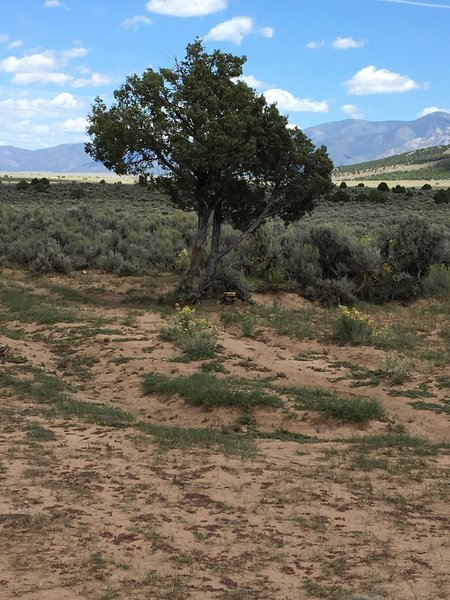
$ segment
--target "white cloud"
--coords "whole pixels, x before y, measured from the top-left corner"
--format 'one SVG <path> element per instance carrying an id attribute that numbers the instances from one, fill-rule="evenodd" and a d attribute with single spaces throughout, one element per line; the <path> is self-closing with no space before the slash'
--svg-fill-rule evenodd
<path id="1" fill-rule="evenodd" d="M 360 40 L 355 40 L 350 37 L 338 37 L 332 42 L 332 47 L 336 49 L 345 49 L 360 48 L 364 46 L 364 41 Z"/>
<path id="2" fill-rule="evenodd" d="M 8 34 L 4 34 L 0 33 L 0 43 L 6 43 L 9 39 L 9 38 Z"/>
<path id="3" fill-rule="evenodd" d="M 50 83 L 58 85 L 65 85 L 72 79 L 71 76 L 61 72 L 52 72 L 39 71 L 35 72 L 31 72 L 19 73 L 15 74 L 12 80 L 12 83 L 20 85 L 27 85 L 31 83 Z"/>
<path id="4" fill-rule="evenodd" d="M 22 58 L 18 58 L 14 56 L 10 56 L 0 62 L 0 71 L 11 73 L 31 73 L 37 71 L 49 71 L 55 68 L 56 64 L 55 58 L 47 53 L 45 54 L 35 54 L 27 55 Z"/>
<path id="5" fill-rule="evenodd" d="M 342 106 L 341 107 L 341 111 L 348 116 L 353 119 L 360 119 L 364 118 L 362 113 L 358 108 L 358 107 L 352 104 L 346 104 Z"/>
<path id="6" fill-rule="evenodd" d="M 146 9 L 151 12 L 165 15 L 181 17 L 190 17 L 206 15 L 225 9 L 227 6 L 227 0 L 150 0 L 146 5 Z"/>
<path id="7" fill-rule="evenodd" d="M 429 108 L 424 108 L 418 115 L 418 117 L 421 117 L 426 116 L 435 112 L 443 112 L 450 113 L 450 108 L 449 108 L 427 107 Z"/>
<path id="8" fill-rule="evenodd" d="M 242 81 L 252 88 L 259 89 L 266 88 L 267 86 L 265 83 L 259 80 L 255 77 L 252 75 L 243 75 L 238 78 L 238 79 Z"/>
<path id="9" fill-rule="evenodd" d="M 381 93 L 402 93 L 414 90 L 420 88 L 420 85 L 407 76 L 392 72 L 386 69 L 376 69 L 373 65 L 369 65 L 355 74 L 353 78 L 345 82 L 349 95 L 367 95 Z"/>
<path id="10" fill-rule="evenodd" d="M 122 22 L 122 26 L 126 28 L 131 28 L 135 30 L 137 30 L 140 24 L 149 25 L 153 22 L 151 20 L 149 17 L 141 15 L 137 15 L 132 17 L 127 18 Z"/>
<path id="11" fill-rule="evenodd" d="M 67 131 L 78 132 L 85 132 L 87 127 L 87 121 L 85 117 L 78 117 L 74 118 L 68 119 L 62 123 L 62 128 Z"/>
<path id="12" fill-rule="evenodd" d="M 23 45 L 24 42 L 21 40 L 15 40 L 8 45 L 8 49 L 12 49 L 17 48 Z"/>
<path id="13" fill-rule="evenodd" d="M 307 99 L 298 98 L 288 91 L 276 88 L 272 88 L 263 93 L 266 99 L 270 104 L 275 103 L 280 111 L 305 112 L 310 112 L 323 113 L 328 112 L 329 108 L 328 102 L 324 101 L 320 102 Z"/>
<path id="14" fill-rule="evenodd" d="M 224 41 L 230 41 L 240 45 L 245 36 L 252 34 L 260 35 L 267 38 L 272 38 L 274 31 L 274 29 L 270 27 L 258 27 L 255 23 L 253 19 L 247 16 L 238 16 L 221 23 L 212 28 L 204 38 L 205 40 Z"/>
<path id="15" fill-rule="evenodd" d="M 433 3 L 423 2 L 419 2 L 411 0 L 377 0 L 379 1 L 391 3 L 403 4 L 408 5 L 425 7 L 432 8 L 437 8 L 450 9 L 450 5 L 446 4 Z"/>
<path id="16" fill-rule="evenodd" d="M 75 109 L 81 106 L 81 103 L 75 98 L 73 94 L 66 92 L 62 92 L 56 96 L 51 100 L 51 104 L 56 107 L 66 109 Z"/>
<path id="17" fill-rule="evenodd" d="M 19 98 L 13 99 L 9 98 L 0 102 L 0 109 L 3 114 L 15 115 L 12 120 L 18 121 L 29 118 L 37 119 L 51 116 L 69 110 L 76 110 L 83 107 L 83 103 L 77 100 L 71 93 L 63 92 L 50 99 L 44 98 L 27 99 L 29 98 Z"/>
<path id="18" fill-rule="evenodd" d="M 76 79 L 73 83 L 73 87 L 77 88 L 86 87 L 93 87 L 105 85 L 108 85 L 113 82 L 111 77 L 107 75 L 95 72 L 91 74 L 90 78 L 84 78 Z"/>
<path id="19" fill-rule="evenodd" d="M 312 49 L 316 49 L 321 48 L 325 46 L 325 42 L 324 41 L 320 41 L 312 40 L 306 46 L 307 48 Z"/>
<path id="20" fill-rule="evenodd" d="M 59 0 L 45 0 L 44 5 L 45 8 L 64 8 L 68 11 L 68 7 Z"/>
<path id="21" fill-rule="evenodd" d="M 80 47 L 72 47 L 74 48 L 67 49 L 63 51 L 63 57 L 68 58 L 78 58 L 86 56 L 88 54 L 88 50 L 86 48 Z"/>
<path id="22" fill-rule="evenodd" d="M 52 83 L 60 85 L 66 84 L 72 78 L 65 73 L 54 71 L 58 64 L 52 52 L 46 52 L 48 53 L 34 54 L 27 55 L 21 58 L 10 56 L 0 62 L 0 72 L 4 72 L 13 74 L 12 82 L 15 84 L 24 85 L 35 82 L 46 83 Z"/>

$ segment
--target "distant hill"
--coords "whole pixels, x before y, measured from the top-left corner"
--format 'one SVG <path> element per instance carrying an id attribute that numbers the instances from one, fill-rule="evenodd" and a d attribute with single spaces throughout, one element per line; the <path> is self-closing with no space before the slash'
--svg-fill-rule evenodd
<path id="1" fill-rule="evenodd" d="M 378 180 L 382 178 L 386 180 L 417 180 L 421 179 L 450 180 L 450 145 L 440 146 L 417 150 L 378 160 L 334 168 L 334 178 L 340 180 L 362 179 L 367 180 Z"/>
<path id="2" fill-rule="evenodd" d="M 443 112 L 435 112 L 413 121 L 391 121 L 375 122 L 353 119 L 336 122 L 331 122 L 303 130 L 317 146 L 323 144 L 327 146 L 330 157 L 336 166 L 351 165 L 388 157 L 419 149 L 450 144 L 450 114 Z"/>
<path id="3" fill-rule="evenodd" d="M 83 143 L 76 144 L 64 144 L 54 147 L 32 151 L 11 146 L 0 146 L 0 171 L 13 172 L 83 173 L 108 172 L 106 168 L 102 164 L 95 161 L 85 153 Z"/>

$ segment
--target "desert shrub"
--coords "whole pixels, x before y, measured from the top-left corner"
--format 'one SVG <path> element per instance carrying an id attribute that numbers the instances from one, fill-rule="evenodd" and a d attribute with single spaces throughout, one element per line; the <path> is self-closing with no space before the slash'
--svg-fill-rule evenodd
<path id="1" fill-rule="evenodd" d="M 357 184 L 357 187 L 362 188 L 366 187 L 365 186 L 365 184 L 361 182 Z"/>
<path id="2" fill-rule="evenodd" d="M 16 189 L 20 191 L 28 189 L 29 185 L 27 181 L 23 179 L 21 179 L 16 185 Z"/>
<path id="3" fill-rule="evenodd" d="M 348 187 L 346 182 L 344 181 L 342 181 L 339 186 L 340 189 L 346 189 Z"/>
<path id="4" fill-rule="evenodd" d="M 215 296 L 222 296 L 226 292 L 236 292 L 237 297 L 242 300 L 245 301 L 249 299 L 253 290 L 252 286 L 248 279 L 245 275 L 243 271 L 235 268 L 226 262 L 219 267 L 215 281 L 210 291 L 211 294 Z"/>
<path id="5" fill-rule="evenodd" d="M 341 303 L 345 303 L 350 306 L 353 306 L 357 299 L 356 294 L 356 286 L 354 282 L 344 277 L 337 279 L 320 279 L 316 281 L 314 285 L 311 285 L 305 288 L 304 293 L 305 296 L 312 300 L 316 300 L 328 306 L 335 306 Z"/>
<path id="6" fill-rule="evenodd" d="M 406 187 L 399 184 L 398 184 L 392 188 L 392 192 L 395 194 L 405 194 L 406 192 Z"/>
<path id="7" fill-rule="evenodd" d="M 44 177 L 40 178 L 33 178 L 30 183 L 31 188 L 35 191 L 38 192 L 43 192 L 45 193 L 49 191 L 50 186 L 50 182 L 48 178 Z"/>
<path id="8" fill-rule="evenodd" d="M 195 310 L 187 306 L 181 307 L 177 304 L 175 318 L 170 326 L 162 329 L 160 332 L 162 338 L 173 342 L 179 346 L 188 360 L 197 360 L 211 358 L 215 355 L 218 349 L 218 339 L 219 333 L 217 327 L 209 323 L 207 319 L 197 317 Z"/>
<path id="9" fill-rule="evenodd" d="M 387 183 L 383 181 L 382 183 L 381 181 L 377 187 L 377 190 L 384 192 L 389 192 L 389 188 L 390 189 Z"/>
<path id="10" fill-rule="evenodd" d="M 86 195 L 86 191 L 83 187 L 75 185 L 74 185 L 70 191 L 70 197 L 74 199 L 78 199 L 85 198 L 87 194 Z"/>
<path id="11" fill-rule="evenodd" d="M 410 371 L 404 359 L 396 352 L 392 352 L 385 358 L 383 360 L 380 366 L 380 372 L 389 378 L 392 385 L 401 385 L 411 376 Z"/>
<path id="12" fill-rule="evenodd" d="M 403 220 L 386 234 L 382 248 L 385 259 L 393 274 L 406 273 L 418 281 L 427 274 L 431 265 L 444 262 L 448 255 L 448 238 L 442 228 L 430 226 L 424 219 L 416 217 L 410 217 Z"/>
<path id="13" fill-rule="evenodd" d="M 369 202 L 376 203 L 384 203 L 387 201 L 388 197 L 385 191 L 377 189 L 371 189 L 367 194 L 367 199 Z"/>
<path id="14" fill-rule="evenodd" d="M 433 198 L 436 204 L 449 204 L 450 202 L 450 192 L 447 190 L 440 189 L 434 194 Z"/>
<path id="15" fill-rule="evenodd" d="M 424 184 L 421 188 L 421 190 L 425 190 L 424 191 L 428 190 L 432 190 L 432 186 L 428 183 Z"/>
<path id="16" fill-rule="evenodd" d="M 375 326 L 373 321 L 368 316 L 354 308 L 350 308 L 344 305 L 340 305 L 336 316 L 332 324 L 333 336 L 338 341 L 345 343 L 363 344 L 371 341 L 375 331 Z"/>
<path id="17" fill-rule="evenodd" d="M 434 296 L 446 296 L 450 294 L 450 269 L 448 266 L 441 264 L 435 264 L 430 266 L 427 276 L 423 279 L 422 283 L 424 295 L 433 297 Z"/>
<path id="18" fill-rule="evenodd" d="M 344 202 L 346 203 L 351 201 L 351 197 L 350 194 L 341 187 L 332 195 L 332 197 L 331 198 L 333 202 Z"/>
<path id="19" fill-rule="evenodd" d="M 319 261 L 319 252 L 318 248 L 310 243 L 295 243 L 290 249 L 286 259 L 286 271 L 291 280 L 295 282 L 300 289 L 304 289 L 311 286 L 314 286 L 316 282 L 322 278 L 322 270 Z"/>

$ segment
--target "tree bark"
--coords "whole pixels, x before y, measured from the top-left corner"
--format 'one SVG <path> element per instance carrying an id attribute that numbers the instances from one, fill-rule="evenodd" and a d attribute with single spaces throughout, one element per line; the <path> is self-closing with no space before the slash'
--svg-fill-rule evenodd
<path id="1" fill-rule="evenodd" d="M 221 229 L 223 218 L 221 202 L 215 208 L 213 214 L 213 219 L 211 236 L 210 253 L 208 259 L 206 274 L 200 287 L 201 292 L 205 292 L 212 284 L 215 278 L 220 257 L 219 253 L 220 243 Z"/>
<path id="2" fill-rule="evenodd" d="M 209 222 L 211 214 L 211 209 L 205 205 L 198 210 L 197 231 L 191 254 L 190 262 L 179 283 L 176 289 L 176 293 L 188 285 L 191 286 L 200 273 L 205 264 L 205 247 L 207 239 Z"/>

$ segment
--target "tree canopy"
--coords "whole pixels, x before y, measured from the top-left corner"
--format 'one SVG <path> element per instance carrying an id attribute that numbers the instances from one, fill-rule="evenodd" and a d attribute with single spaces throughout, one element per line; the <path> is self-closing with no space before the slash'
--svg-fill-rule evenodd
<path id="1" fill-rule="evenodd" d="M 132 75 L 114 94 L 114 101 L 109 109 L 101 98 L 97 98 L 88 117 L 90 142 L 86 144 L 86 150 L 91 156 L 119 174 L 148 176 L 158 172 L 157 183 L 169 194 L 176 207 L 195 211 L 198 217 L 196 234 L 189 265 L 181 282 L 203 291 L 213 283 L 219 261 L 269 216 L 278 215 L 287 222 L 297 219 L 310 209 L 314 199 L 330 189 L 332 164 L 324 147 L 316 148 L 298 128 L 290 128 L 286 117 L 281 115 L 277 108 L 240 79 L 246 59 L 216 50 L 208 54 L 199 39 L 187 46 L 185 59 L 175 62 L 173 68 L 147 69 L 142 76 Z M 221 246 L 221 227 L 224 221 L 230 221 L 240 233 L 225 246 Z M 205 250 L 209 241 L 209 254 Z"/>

